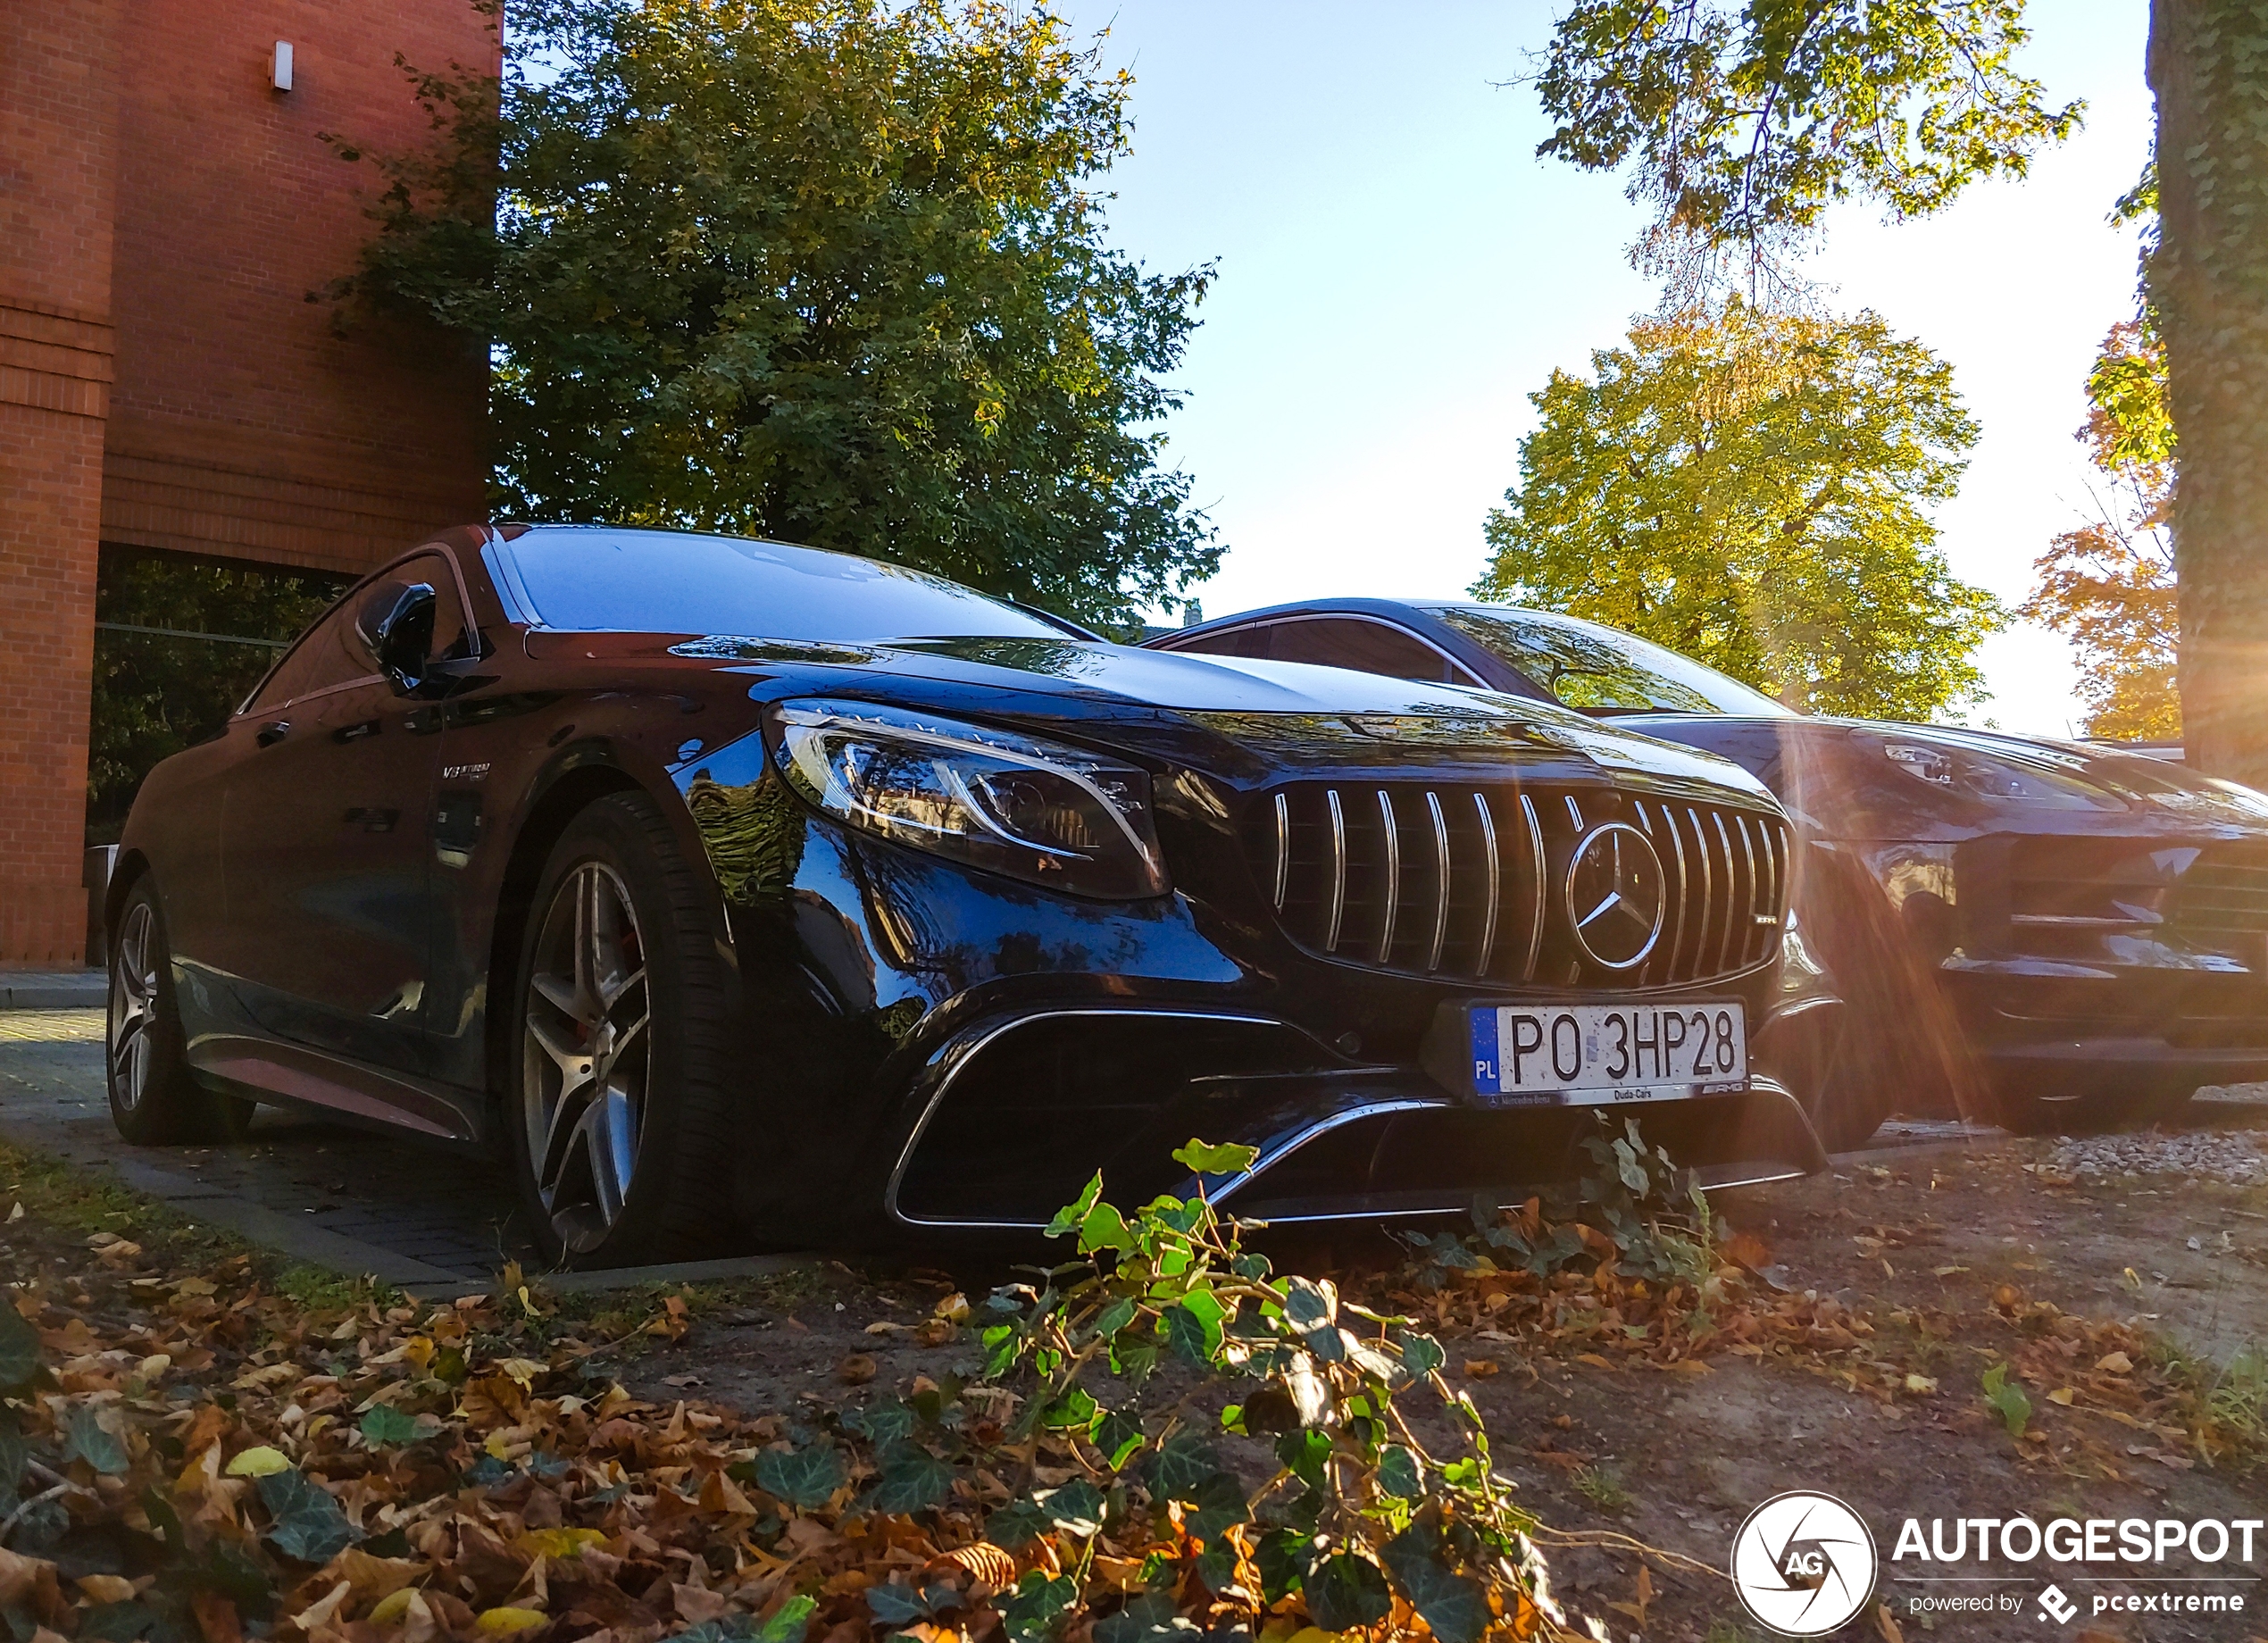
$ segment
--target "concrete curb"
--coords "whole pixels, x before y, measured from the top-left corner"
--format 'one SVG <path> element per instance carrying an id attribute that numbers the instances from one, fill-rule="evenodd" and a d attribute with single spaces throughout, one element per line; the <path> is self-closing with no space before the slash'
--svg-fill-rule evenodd
<path id="1" fill-rule="evenodd" d="M 601 1294 L 655 1287 L 670 1287 L 768 1276 L 815 1266 L 821 1258 L 814 1255 L 769 1255 L 618 1268 L 529 1273 L 526 1280 L 531 1289 L 555 1294 Z M 474 1280 L 452 1275 L 448 1285 L 404 1281 L 400 1286 L 421 1300 L 435 1300 L 491 1293 L 496 1286 L 494 1280 Z"/>
<path id="2" fill-rule="evenodd" d="M 24 1011 L 104 1007 L 107 998 L 107 978 L 102 971 L 73 972 L 0 972 L 0 1011 Z"/>

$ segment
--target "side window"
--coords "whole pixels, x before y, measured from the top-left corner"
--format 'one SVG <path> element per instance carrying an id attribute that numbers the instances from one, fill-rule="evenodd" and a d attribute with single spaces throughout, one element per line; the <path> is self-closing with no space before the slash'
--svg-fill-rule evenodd
<path id="1" fill-rule="evenodd" d="M 433 656 L 448 655 L 465 640 L 464 624 L 451 567 L 438 556 L 429 555 L 406 562 L 338 604 L 299 640 L 263 685 L 245 712 L 268 711 L 319 691 L 374 676 L 378 670 L 359 630 L 360 620 L 372 608 L 391 601 L 404 584 L 423 582 L 435 588 L 434 635 L 426 653 Z"/>
<path id="2" fill-rule="evenodd" d="M 1330 618 L 1285 621 L 1272 628 L 1272 659 L 1335 666 L 1423 682 L 1461 681 L 1461 671 L 1438 652 L 1403 631 L 1378 622 L 1356 619 Z"/>
<path id="3" fill-rule="evenodd" d="M 1181 652 L 1263 658 L 1269 656 L 1270 625 L 1262 624 L 1230 630 L 1172 646 L 1173 650 Z"/>
<path id="4" fill-rule="evenodd" d="M 275 708 L 295 699 L 371 674 L 375 670 L 354 632 L 354 613 L 360 601 L 347 600 L 337 605 L 296 644 L 262 686 L 245 711 L 254 712 Z"/>

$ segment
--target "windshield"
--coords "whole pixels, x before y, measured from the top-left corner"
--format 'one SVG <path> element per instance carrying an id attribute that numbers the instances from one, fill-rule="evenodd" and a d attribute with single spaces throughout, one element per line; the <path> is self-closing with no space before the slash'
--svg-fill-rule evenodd
<path id="1" fill-rule="evenodd" d="M 1513 665 L 1562 705 L 1590 713 L 1675 712 L 1760 716 L 1793 716 L 1792 709 L 1726 675 L 1635 636 L 1586 621 L 1508 607 L 1459 605 L 1437 608 L 1440 619 Z"/>
<path id="2" fill-rule="evenodd" d="M 922 637 L 1029 636 L 1063 639 L 1064 631 L 1044 620 L 944 579 L 861 557 L 754 539 L 633 530 L 538 527 L 502 545 L 500 556 L 516 593 L 541 625 L 556 630 L 733 635 L 828 642 L 868 642 Z"/>

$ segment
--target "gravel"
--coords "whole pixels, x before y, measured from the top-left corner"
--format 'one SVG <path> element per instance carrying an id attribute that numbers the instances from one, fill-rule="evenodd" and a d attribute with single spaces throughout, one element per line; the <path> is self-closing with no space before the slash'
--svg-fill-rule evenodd
<path id="1" fill-rule="evenodd" d="M 2049 1157 L 2050 1167 L 2081 1180 L 2158 1173 L 2172 1174 L 2242 1186 L 2268 1185 L 2268 1157 L 2255 1138 L 2245 1133 L 2205 1131 L 2177 1134 L 2136 1133 L 2060 1141 Z"/>

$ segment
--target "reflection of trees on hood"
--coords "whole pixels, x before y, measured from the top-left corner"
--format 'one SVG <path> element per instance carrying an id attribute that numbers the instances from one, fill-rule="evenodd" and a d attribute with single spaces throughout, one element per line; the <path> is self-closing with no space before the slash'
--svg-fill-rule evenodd
<path id="1" fill-rule="evenodd" d="M 1519 480 L 1486 522 L 1493 556 L 1473 595 L 1578 615 L 1638 634 L 1713 667 L 1801 710 L 1922 721 L 1981 691 L 1975 649 L 2005 618 L 1992 596 L 1952 576 L 1927 508 L 1951 500 L 1979 429 L 1955 392 L 1949 366 L 1870 313 L 1844 318 L 1769 313 L 1736 300 L 1634 325 L 1625 347 L 1594 352 L 1589 378 L 1560 371 L 1531 396 L 1541 423 L 1519 444 Z"/>
<path id="2" fill-rule="evenodd" d="M 784 896 L 801 865 L 806 819 L 782 780 L 769 776 L 749 784 L 726 787 L 703 775 L 692 781 L 685 795 L 727 902 L 777 901 Z"/>

